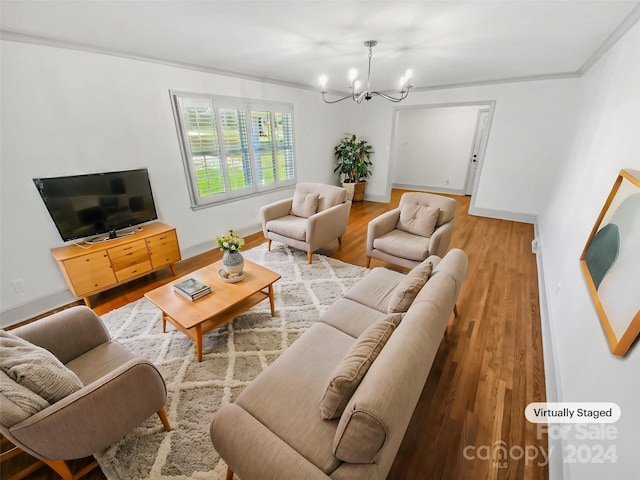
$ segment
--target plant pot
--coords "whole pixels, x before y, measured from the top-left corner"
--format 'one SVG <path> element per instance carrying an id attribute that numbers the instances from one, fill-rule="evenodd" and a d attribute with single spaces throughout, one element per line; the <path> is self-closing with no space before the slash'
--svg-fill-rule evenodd
<path id="1" fill-rule="evenodd" d="M 353 183 L 342 183 L 343 189 L 344 187 L 347 191 L 347 200 L 349 201 L 353 200 L 354 192 L 354 188 L 355 184 Z"/>
<path id="2" fill-rule="evenodd" d="M 239 274 L 243 272 L 244 261 L 243 257 L 240 252 L 234 252 L 224 251 L 222 260 L 223 266 L 224 271 L 228 274 Z"/>
<path id="3" fill-rule="evenodd" d="M 366 182 L 359 182 L 352 184 L 354 186 L 353 201 L 363 201 L 364 199 L 364 194 L 365 190 Z"/>

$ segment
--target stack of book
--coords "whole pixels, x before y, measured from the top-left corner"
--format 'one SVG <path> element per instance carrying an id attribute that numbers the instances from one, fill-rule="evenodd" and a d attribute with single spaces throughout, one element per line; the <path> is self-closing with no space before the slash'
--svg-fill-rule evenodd
<path id="1" fill-rule="evenodd" d="M 189 300 L 192 301 L 196 300 L 210 293 L 211 293 L 211 288 L 207 285 L 193 278 L 188 279 L 174 285 L 174 291 Z"/>

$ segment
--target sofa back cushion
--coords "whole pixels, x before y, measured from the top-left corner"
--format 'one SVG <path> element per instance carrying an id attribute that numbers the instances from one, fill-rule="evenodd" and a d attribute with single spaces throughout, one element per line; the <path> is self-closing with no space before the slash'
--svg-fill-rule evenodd
<path id="1" fill-rule="evenodd" d="M 0 330 L 0 349 L 3 353 L 0 357 L 0 369 L 12 380 L 33 392 L 48 402 L 52 404 L 71 394 L 83 387 L 82 383 L 75 373 L 74 373 L 64 365 L 50 352 L 8 332 Z"/>
<path id="2" fill-rule="evenodd" d="M 346 201 L 347 197 L 347 190 L 339 186 L 316 183 L 300 183 L 296 185 L 295 192 L 303 193 L 318 194 L 319 196 L 317 208 L 317 211 L 320 212 Z"/>
<path id="3" fill-rule="evenodd" d="M 427 259 L 412 269 L 397 285 L 391 295 L 387 308 L 389 313 L 406 312 L 409 308 L 420 291 L 424 286 L 432 273 L 433 265 L 431 261 Z"/>
<path id="4" fill-rule="evenodd" d="M 346 406 L 365 374 L 380 352 L 401 319 L 401 315 L 390 315 L 373 323 L 363 331 L 346 355 L 333 371 L 327 387 L 324 392 L 320 405 L 321 415 L 324 420 L 329 420 L 341 416 Z"/>

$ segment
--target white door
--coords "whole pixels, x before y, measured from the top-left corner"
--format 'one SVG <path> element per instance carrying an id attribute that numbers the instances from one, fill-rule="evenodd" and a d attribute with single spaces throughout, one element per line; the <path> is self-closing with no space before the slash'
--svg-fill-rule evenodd
<path id="1" fill-rule="evenodd" d="M 484 148 L 488 134 L 488 128 L 489 110 L 479 110 L 475 133 L 471 153 L 470 163 L 465 188 L 465 195 L 472 195 L 478 168 L 482 160 L 482 156 L 484 152 Z"/>

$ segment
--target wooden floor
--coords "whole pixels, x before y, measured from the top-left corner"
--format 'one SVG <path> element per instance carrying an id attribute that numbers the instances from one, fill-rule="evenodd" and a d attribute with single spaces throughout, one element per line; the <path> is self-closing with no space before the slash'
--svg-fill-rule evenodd
<path id="1" fill-rule="evenodd" d="M 531 252 L 533 225 L 467 215 L 470 197 L 454 196 L 458 203 L 453 238 L 450 246 L 463 249 L 469 255 L 469 271 L 458 300 L 459 316 L 450 322 L 448 341 L 441 345 L 430 374 L 388 479 L 454 480 L 513 479 L 540 480 L 549 478 L 543 455 L 547 453 L 547 437 L 537 434 L 535 426 L 525 421 L 524 409 L 529 402 L 546 400 L 535 257 Z M 350 263 L 364 266 L 367 225 L 371 219 L 396 206 L 403 191 L 394 189 L 391 203 L 357 202 L 352 205 L 349 227 L 340 250 L 336 242 L 320 252 Z M 148 291 L 172 278 L 168 269 L 92 298 L 94 310 L 102 314 L 140 298 Z M 215 250 L 180 262 L 176 265 L 179 276 L 221 258 L 221 252 Z M 59 478 L 45 466 L 27 478 L 33 480 Z M 245 238 L 247 249 L 264 242 L 261 232 Z M 105 479 L 98 468 L 84 478 L 91 480 Z M 16 466 L 3 464 L 1 478 L 9 478 L 8 471 Z M 388 265 L 374 259 L 370 267 Z M 539 457 L 525 459 L 522 452 Z"/>

